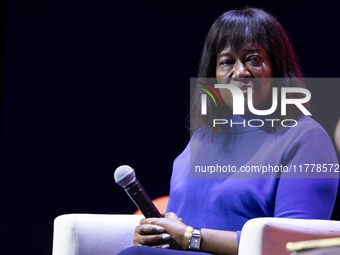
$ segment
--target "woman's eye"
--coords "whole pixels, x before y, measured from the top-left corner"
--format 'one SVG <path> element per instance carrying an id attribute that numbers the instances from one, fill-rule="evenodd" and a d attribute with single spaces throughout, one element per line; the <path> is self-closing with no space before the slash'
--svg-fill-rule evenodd
<path id="1" fill-rule="evenodd" d="M 248 58 L 248 61 L 255 62 L 259 62 L 261 59 L 261 57 L 259 56 L 252 56 Z"/>
<path id="2" fill-rule="evenodd" d="M 231 60 L 225 60 L 220 63 L 221 66 L 225 66 L 232 65 L 234 62 Z"/>

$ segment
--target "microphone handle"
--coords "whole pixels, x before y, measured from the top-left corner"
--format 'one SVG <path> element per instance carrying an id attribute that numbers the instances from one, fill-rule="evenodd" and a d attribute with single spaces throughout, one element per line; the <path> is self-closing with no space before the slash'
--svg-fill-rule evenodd
<path id="1" fill-rule="evenodd" d="M 145 217 L 146 218 L 157 217 L 161 217 L 160 213 L 146 193 L 140 183 L 139 183 L 137 179 L 136 181 L 132 183 L 124 188 L 127 193 L 132 200 Z"/>

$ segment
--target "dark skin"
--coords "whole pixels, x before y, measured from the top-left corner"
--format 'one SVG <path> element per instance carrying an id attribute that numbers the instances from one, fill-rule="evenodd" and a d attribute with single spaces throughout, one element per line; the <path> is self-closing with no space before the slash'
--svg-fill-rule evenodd
<path id="1" fill-rule="evenodd" d="M 271 84 L 272 68 L 270 60 L 263 48 L 258 45 L 249 44 L 237 51 L 233 51 L 228 47 L 217 56 L 216 63 L 216 76 L 218 83 L 225 84 L 232 84 L 239 87 L 243 90 L 247 86 L 252 86 L 254 107 L 259 108 L 266 102 L 270 94 L 272 86 Z M 147 246 L 161 248 L 166 248 L 182 250 L 182 241 L 187 225 L 173 213 L 165 213 L 162 218 L 152 218 L 142 219 L 139 226 L 135 229 L 134 242 L 134 246 Z M 233 255 L 238 254 L 238 241 L 236 232 L 207 229 L 203 228 L 201 231 L 201 238 L 200 251 L 216 254 L 225 255 Z M 230 95 L 226 89 L 221 89 L 220 92 L 222 98 L 229 107 L 233 107 Z M 255 78 L 254 82 L 249 85 L 247 78 Z M 248 93 L 245 90 L 244 94 Z"/>
<path id="2" fill-rule="evenodd" d="M 232 51 L 229 46 L 217 56 L 216 69 L 216 77 L 219 84 L 231 84 L 240 88 L 246 97 L 248 87 L 252 87 L 253 94 L 252 92 L 253 104 L 256 109 L 260 109 L 271 95 L 272 83 L 272 75 L 273 77 L 271 61 L 263 47 L 257 44 L 251 44 L 243 46 L 243 48 L 237 51 Z M 233 99 L 229 90 L 227 89 L 219 89 L 220 94 L 224 102 L 231 108 L 233 107 Z M 247 113 L 248 111 L 245 96 L 245 109 Z"/>

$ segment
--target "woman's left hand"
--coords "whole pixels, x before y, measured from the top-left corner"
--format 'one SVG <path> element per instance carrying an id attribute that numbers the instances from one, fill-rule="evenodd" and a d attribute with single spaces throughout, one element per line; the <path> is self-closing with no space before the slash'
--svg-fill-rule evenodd
<path id="1" fill-rule="evenodd" d="M 160 226 L 164 228 L 164 233 L 168 233 L 170 236 L 170 238 L 167 243 L 169 243 L 171 249 L 182 249 L 182 242 L 185 231 L 187 227 L 182 221 L 182 219 L 179 219 L 175 213 L 169 212 L 171 213 L 166 213 L 161 215 L 164 217 L 158 218 L 146 218 L 141 220 L 140 224 L 141 226 L 147 224 L 156 225 Z"/>

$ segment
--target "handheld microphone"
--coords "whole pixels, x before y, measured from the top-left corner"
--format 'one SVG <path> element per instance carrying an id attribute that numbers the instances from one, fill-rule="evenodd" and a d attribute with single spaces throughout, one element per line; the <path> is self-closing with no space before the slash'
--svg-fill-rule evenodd
<path id="1" fill-rule="evenodd" d="M 123 187 L 129 196 L 138 208 L 146 218 L 157 217 L 161 217 L 160 213 L 151 200 L 145 192 L 143 188 L 136 178 L 135 171 L 131 167 L 126 165 L 122 165 L 115 170 L 114 177 L 116 183 Z"/>

